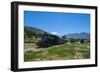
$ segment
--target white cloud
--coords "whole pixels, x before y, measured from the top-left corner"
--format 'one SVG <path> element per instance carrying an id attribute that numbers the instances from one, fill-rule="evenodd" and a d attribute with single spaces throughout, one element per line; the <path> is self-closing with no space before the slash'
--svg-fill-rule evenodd
<path id="1" fill-rule="evenodd" d="M 53 32 L 50 34 L 57 35 L 59 34 L 57 32 Z"/>

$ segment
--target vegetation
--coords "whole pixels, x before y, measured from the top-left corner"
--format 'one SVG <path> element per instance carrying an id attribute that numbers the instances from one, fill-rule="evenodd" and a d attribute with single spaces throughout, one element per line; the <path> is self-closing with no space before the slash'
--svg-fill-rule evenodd
<path id="1" fill-rule="evenodd" d="M 84 40 L 82 39 L 81 38 L 80 43 L 84 43 Z"/>
<path id="2" fill-rule="evenodd" d="M 43 48 L 53 46 L 53 45 L 64 44 L 66 42 L 64 40 L 55 35 L 51 35 L 45 34 L 46 35 L 42 36 L 41 40 L 37 42 L 38 49 L 39 48 Z"/>
<path id="3" fill-rule="evenodd" d="M 89 39 L 85 39 L 83 36 L 80 40 L 80 38 L 77 38 L 74 36 L 76 38 L 66 38 L 67 36 L 65 35 L 61 37 L 60 37 L 56 35 L 54 35 L 39 29 L 31 27 L 26 27 L 25 25 L 24 34 L 24 46 L 25 50 L 23 51 L 25 52 L 24 55 L 24 61 L 34 61 L 49 60 L 62 60 L 67 59 L 65 60 L 69 59 L 67 60 L 72 59 L 85 59 L 90 58 L 90 41 Z M 85 35 L 86 37 L 86 33 L 84 33 Z M 79 37 L 79 35 L 77 36 Z"/>
<path id="4" fill-rule="evenodd" d="M 74 43 L 70 44 L 66 43 L 65 44 L 57 45 L 50 47 L 44 49 L 46 50 L 34 51 L 29 51 L 25 53 L 24 57 L 24 61 L 34 61 L 49 60 L 62 60 L 67 59 L 65 60 L 72 59 L 85 59 L 90 58 L 90 51 L 89 44 L 87 43 L 82 44 L 80 43 Z"/>

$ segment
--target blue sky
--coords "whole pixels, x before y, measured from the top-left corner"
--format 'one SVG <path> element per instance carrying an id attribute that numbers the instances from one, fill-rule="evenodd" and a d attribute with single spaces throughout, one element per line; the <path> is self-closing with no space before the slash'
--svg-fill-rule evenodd
<path id="1" fill-rule="evenodd" d="M 24 11 L 24 25 L 27 26 L 35 27 L 46 31 L 50 33 L 59 34 L 57 35 L 62 35 L 70 33 L 76 33 L 85 32 L 89 33 L 90 31 L 90 14 L 86 14 L 72 13 L 67 13 L 53 12 L 40 12 L 28 11 Z"/>

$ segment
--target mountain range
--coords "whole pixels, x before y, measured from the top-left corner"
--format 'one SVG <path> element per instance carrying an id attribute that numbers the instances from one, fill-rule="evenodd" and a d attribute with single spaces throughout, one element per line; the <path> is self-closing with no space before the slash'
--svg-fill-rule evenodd
<path id="1" fill-rule="evenodd" d="M 67 39 L 71 38 L 78 39 L 90 39 L 90 34 L 85 32 L 80 32 L 82 33 L 72 33 L 64 35 L 65 38 Z"/>
<path id="2" fill-rule="evenodd" d="M 30 26 L 24 26 L 24 35 L 29 37 L 33 37 L 34 35 L 35 37 L 40 37 L 43 36 L 45 34 L 54 35 L 45 31 L 34 27 L 30 27 Z M 81 33 L 69 33 L 69 34 L 66 34 L 62 36 L 63 37 L 67 39 L 74 38 L 74 39 L 90 39 L 90 33 L 87 33 L 87 32 L 81 32 Z M 56 35 L 56 36 L 59 36 L 59 35 Z M 60 37 L 61 37 L 61 36 Z"/>

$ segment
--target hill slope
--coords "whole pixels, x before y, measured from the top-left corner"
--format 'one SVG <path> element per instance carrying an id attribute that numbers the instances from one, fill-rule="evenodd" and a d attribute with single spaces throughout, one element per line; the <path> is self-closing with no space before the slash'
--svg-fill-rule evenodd
<path id="1" fill-rule="evenodd" d="M 24 35 L 30 38 L 34 36 L 36 37 L 40 37 L 44 35 L 45 33 L 48 34 L 49 34 L 49 33 L 37 28 L 33 27 L 25 26 L 24 29 Z"/>

